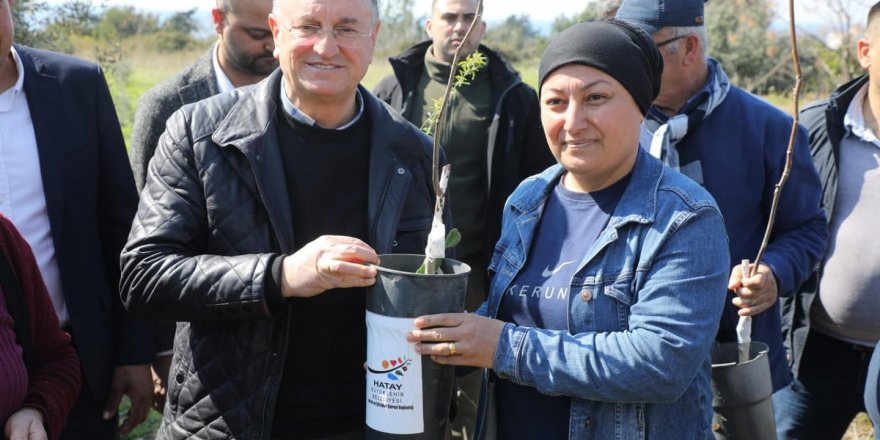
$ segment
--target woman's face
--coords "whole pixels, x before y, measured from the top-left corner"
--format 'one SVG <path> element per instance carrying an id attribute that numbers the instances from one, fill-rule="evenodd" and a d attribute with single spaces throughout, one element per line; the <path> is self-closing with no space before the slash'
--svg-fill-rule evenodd
<path id="1" fill-rule="evenodd" d="M 541 117 L 546 137 L 552 153 L 570 175 L 564 182 L 567 188 L 577 191 L 595 191 L 609 186 L 628 174 L 634 165 L 639 143 L 640 126 L 643 116 L 629 92 L 613 77 L 595 68 L 578 64 L 570 64 L 557 69 L 546 78 L 541 88 Z"/>

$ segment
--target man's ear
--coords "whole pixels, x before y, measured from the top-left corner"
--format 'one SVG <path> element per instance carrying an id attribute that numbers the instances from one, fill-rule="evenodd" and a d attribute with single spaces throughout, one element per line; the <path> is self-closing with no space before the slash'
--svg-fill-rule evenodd
<path id="1" fill-rule="evenodd" d="M 226 25 L 226 19 L 225 15 L 221 9 L 217 7 L 211 9 L 211 13 L 213 25 L 215 31 L 218 35 L 223 33 Z"/>
<path id="2" fill-rule="evenodd" d="M 870 67 L 870 52 L 871 48 L 870 44 L 870 40 L 866 38 L 860 38 L 857 42 L 857 57 L 862 68 L 866 69 Z"/>
<path id="3" fill-rule="evenodd" d="M 431 32 L 432 28 L 432 21 L 429 17 L 426 21 L 425 26 L 425 31 L 429 39 L 432 39 L 433 37 Z"/>
<path id="4" fill-rule="evenodd" d="M 279 59 L 280 53 L 280 49 L 279 34 L 282 29 L 279 24 L 277 17 L 272 13 L 270 13 L 267 18 L 268 24 L 273 36 L 274 47 L 273 52 L 273 56 L 277 59 Z"/>
<path id="5" fill-rule="evenodd" d="M 691 65 L 697 63 L 698 59 L 702 56 L 700 52 L 701 51 L 700 46 L 699 38 L 695 35 L 692 34 L 685 37 L 684 52 L 683 61 L 685 65 Z"/>

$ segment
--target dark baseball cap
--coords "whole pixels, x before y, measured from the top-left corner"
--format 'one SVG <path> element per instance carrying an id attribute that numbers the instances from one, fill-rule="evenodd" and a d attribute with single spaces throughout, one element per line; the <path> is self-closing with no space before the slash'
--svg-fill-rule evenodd
<path id="1" fill-rule="evenodd" d="M 616 18 L 627 21 L 639 27 L 649 34 L 652 34 L 664 27 L 679 27 L 700 26 L 704 25 L 704 0 L 624 0 L 616 13 Z"/>

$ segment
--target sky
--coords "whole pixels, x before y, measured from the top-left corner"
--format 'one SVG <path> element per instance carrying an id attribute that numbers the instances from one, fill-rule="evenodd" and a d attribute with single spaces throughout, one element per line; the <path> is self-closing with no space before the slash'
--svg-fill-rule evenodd
<path id="1" fill-rule="evenodd" d="M 526 14 L 539 29 L 546 32 L 555 18 L 563 14 L 572 15 L 582 10 L 582 6 L 576 6 L 587 3 L 574 0 L 525 0 L 484 0 L 485 20 L 490 24 L 503 20 L 513 14 Z M 209 20 L 207 13 L 215 3 L 213 0 L 105 0 L 106 6 L 121 5 L 132 5 L 139 9 L 154 12 L 164 13 L 187 10 L 197 8 L 205 11 L 205 21 Z M 825 0 L 795 0 L 796 10 L 796 18 L 800 23 L 813 24 L 822 23 L 826 18 L 827 11 L 809 6 L 825 2 Z M 846 0 L 852 7 L 852 16 L 858 19 L 855 24 L 863 24 L 868 6 L 872 3 L 867 0 Z M 786 25 L 788 18 L 788 0 L 773 0 L 777 5 L 778 24 Z M 427 13 L 430 8 L 431 0 L 415 0 L 415 10 Z M 47 0 L 51 4 L 62 4 L 65 0 Z M 395 0 L 380 0 L 380 5 L 387 1 Z M 541 7 L 535 7 L 538 2 Z"/>

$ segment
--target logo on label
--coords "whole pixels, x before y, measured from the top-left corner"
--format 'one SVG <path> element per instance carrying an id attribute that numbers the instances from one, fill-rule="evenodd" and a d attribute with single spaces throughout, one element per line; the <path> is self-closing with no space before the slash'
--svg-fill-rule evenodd
<path id="1" fill-rule="evenodd" d="M 554 269 L 551 269 L 551 266 L 548 266 L 542 273 L 543 278 L 548 278 L 552 276 L 557 274 L 564 266 L 574 263 L 574 260 L 570 261 L 564 262 Z"/>
<path id="2" fill-rule="evenodd" d="M 397 359 L 383 360 L 381 363 L 382 370 L 372 368 L 368 366 L 368 372 L 375 374 L 386 374 L 389 379 L 396 381 L 398 381 L 400 377 L 404 376 L 413 360 L 405 357 L 398 357 Z"/>

